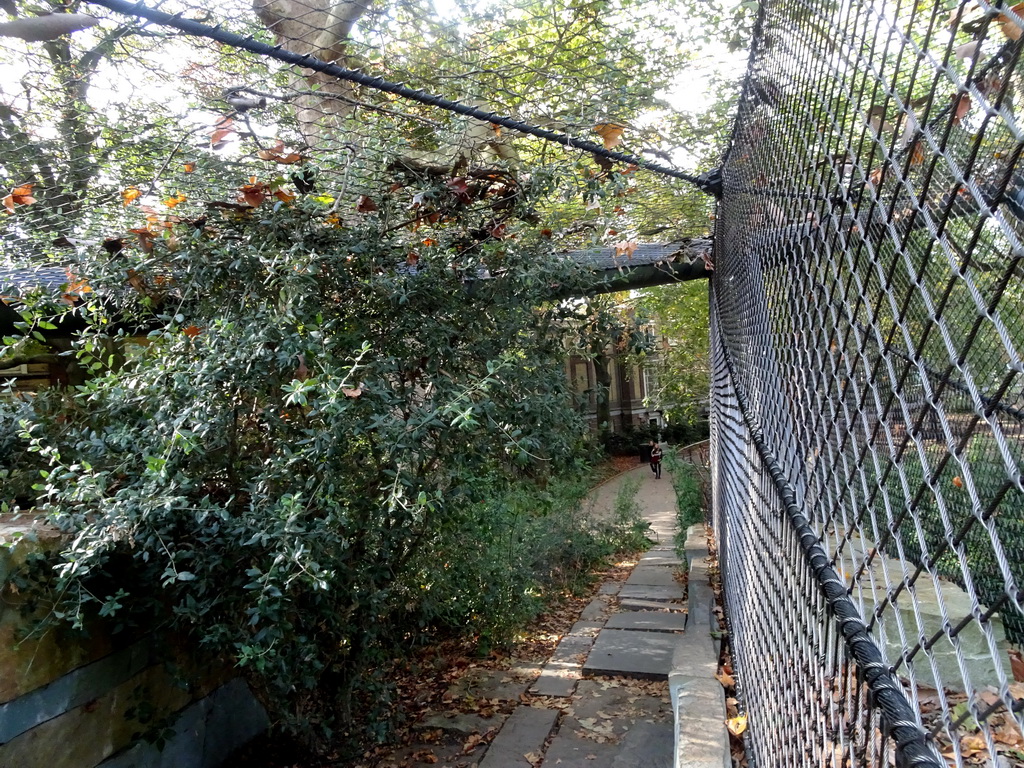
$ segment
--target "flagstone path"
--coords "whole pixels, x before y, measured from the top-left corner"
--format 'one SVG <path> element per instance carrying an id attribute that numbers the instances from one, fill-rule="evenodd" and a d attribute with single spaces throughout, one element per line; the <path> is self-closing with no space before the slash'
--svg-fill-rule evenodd
<path id="1" fill-rule="evenodd" d="M 445 698 L 455 704 L 466 699 L 516 703 L 510 714 L 487 717 L 453 712 L 431 714 L 419 724 L 424 728 L 441 730 L 460 738 L 409 747 L 392 756 L 395 765 L 497 768 L 728 768 L 730 761 L 724 726 L 724 696 L 715 678 L 718 657 L 710 626 L 711 593 L 708 589 L 702 526 L 688 531 L 686 563 L 678 557 L 674 543 L 676 532 L 675 497 L 667 471 L 657 480 L 645 464 L 605 482 L 590 495 L 591 514 L 598 518 L 610 514 L 621 485 L 635 478 L 641 483 L 636 497 L 655 543 L 640 559 L 624 582 L 605 582 L 544 665 L 519 665 L 506 670 L 474 670 L 453 684 Z M 680 579 L 690 569 L 689 605 L 699 607 L 696 617 L 688 617 L 688 592 Z"/>

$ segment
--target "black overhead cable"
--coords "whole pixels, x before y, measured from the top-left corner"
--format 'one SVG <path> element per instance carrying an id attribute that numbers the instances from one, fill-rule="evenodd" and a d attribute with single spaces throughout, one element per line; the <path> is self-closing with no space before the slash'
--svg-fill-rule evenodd
<path id="1" fill-rule="evenodd" d="M 628 154 L 610 150 L 594 142 L 553 131 L 493 112 L 487 111 L 417 89 L 326 62 L 313 56 L 299 54 L 279 46 L 274 46 L 224 30 L 218 25 L 212 27 L 196 21 L 182 18 L 181 13 L 172 14 L 123 0 L 89 0 L 93 3 L 122 14 L 143 18 L 162 25 L 171 27 L 189 35 L 203 37 L 273 59 L 312 70 L 421 103 L 487 122 L 562 145 L 568 148 L 582 150 L 598 157 L 635 166 L 662 175 L 682 180 L 693 184 L 703 191 L 716 197 L 721 196 L 721 178 L 717 169 L 696 176 Z"/>

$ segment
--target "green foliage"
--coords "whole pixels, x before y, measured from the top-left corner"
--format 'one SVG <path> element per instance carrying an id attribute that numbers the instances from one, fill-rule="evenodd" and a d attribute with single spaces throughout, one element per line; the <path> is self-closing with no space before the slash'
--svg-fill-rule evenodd
<path id="1" fill-rule="evenodd" d="M 348 723 L 354 702 L 365 695 L 385 701 L 384 668 L 408 644 L 467 627 L 485 643 L 504 642 L 536 608 L 543 587 L 574 584 L 600 558 L 619 545 L 619 528 L 591 529 L 578 511 L 579 481 L 564 489 L 557 478 L 572 471 L 585 434 L 562 372 L 564 306 L 544 304 L 551 281 L 573 285 L 576 269 L 510 217 L 508 240 L 478 235 L 493 214 L 486 201 L 437 224 L 412 260 L 406 235 L 392 230 L 390 213 L 416 195 L 452 195 L 447 189 L 421 186 L 378 193 L 379 209 L 342 228 L 316 199 L 178 224 L 148 252 L 91 250 L 78 267 L 104 301 L 93 299 L 70 311 L 89 323 L 74 352 L 93 377 L 61 397 L 41 398 L 4 418 L 22 422 L 20 439 L 46 464 L 39 502 L 72 537 L 57 571 L 61 601 L 53 614 L 81 626 L 93 613 L 113 617 L 124 626 L 173 626 L 246 669 L 275 711 L 296 729 L 323 736 Z M 536 174 L 520 205 L 545 193 L 543 174 Z M 122 288 L 127 270 L 139 278 Z"/>
<path id="2" fill-rule="evenodd" d="M 608 532 L 613 535 L 613 547 L 615 551 L 633 552 L 644 548 L 650 543 L 647 534 L 651 526 L 642 516 L 642 508 L 636 498 L 642 483 L 638 478 L 630 477 L 622 483 L 617 493 L 613 507 L 613 515 L 611 523 L 607 528 Z"/>
<path id="3" fill-rule="evenodd" d="M 690 526 L 704 522 L 706 514 L 704 498 L 698 471 L 691 463 L 681 460 L 673 450 L 665 451 L 663 460 L 668 475 L 671 479 L 676 498 L 680 545 L 685 538 L 687 530 Z"/>
<path id="4" fill-rule="evenodd" d="M 704 418 L 710 385 L 709 330 L 707 288 L 702 282 L 690 282 L 681 284 L 648 289 L 644 291 L 641 303 L 644 310 L 655 319 L 657 329 L 667 340 L 667 348 L 660 351 L 657 360 L 659 365 L 658 376 L 660 391 L 653 394 L 653 399 L 664 410 L 671 424 L 694 425 Z M 686 444 L 686 439 L 673 438 L 677 443 Z"/>

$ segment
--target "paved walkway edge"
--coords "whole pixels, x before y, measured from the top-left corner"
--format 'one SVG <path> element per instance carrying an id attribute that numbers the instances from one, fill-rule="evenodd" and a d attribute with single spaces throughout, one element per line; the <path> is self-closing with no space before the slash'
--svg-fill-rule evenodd
<path id="1" fill-rule="evenodd" d="M 714 596 L 710 586 L 708 549 L 704 524 L 689 527 L 684 548 L 689 567 L 688 580 L 688 615 L 686 629 L 675 649 L 668 679 L 675 719 L 675 768 L 730 768 L 731 760 L 726 722 L 725 695 L 721 684 L 715 677 L 718 668 L 719 646 L 711 631 L 718 628 L 713 620 Z"/>

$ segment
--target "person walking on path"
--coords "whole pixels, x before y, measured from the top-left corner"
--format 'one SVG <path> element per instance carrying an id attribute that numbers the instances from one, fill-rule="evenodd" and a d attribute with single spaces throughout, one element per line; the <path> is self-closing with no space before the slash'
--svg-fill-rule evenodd
<path id="1" fill-rule="evenodd" d="M 655 479 L 660 479 L 661 475 L 661 464 L 663 453 L 662 449 L 658 443 L 655 440 L 651 440 L 650 467 L 655 476 Z"/>

